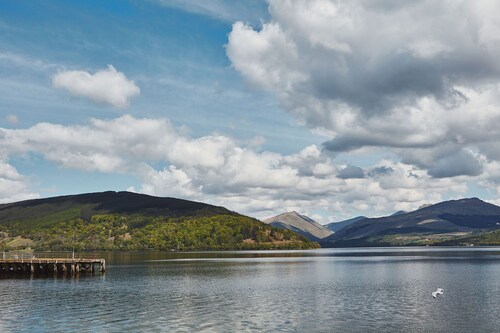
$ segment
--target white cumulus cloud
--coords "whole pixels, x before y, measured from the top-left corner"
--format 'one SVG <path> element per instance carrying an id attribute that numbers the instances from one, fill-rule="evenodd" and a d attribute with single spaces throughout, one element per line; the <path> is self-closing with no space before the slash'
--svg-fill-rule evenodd
<path id="1" fill-rule="evenodd" d="M 6 161 L 0 159 L 0 204 L 5 203 L 35 198 L 37 198 L 39 194 L 30 191 L 29 186 L 30 186 L 29 181 L 26 177 L 22 175 L 11 165 Z"/>
<path id="2" fill-rule="evenodd" d="M 140 88 L 131 80 L 126 77 L 124 73 L 117 71 L 111 64 L 106 69 L 100 70 L 93 74 L 85 71 L 72 70 L 59 72 L 52 77 L 52 82 L 54 87 L 64 89 L 77 96 L 82 96 L 88 98 L 98 104 L 110 105 L 119 108 L 124 108 L 128 106 L 132 98 L 140 94 Z"/>
<path id="3" fill-rule="evenodd" d="M 481 174 L 484 161 L 469 151 L 477 151 L 491 159 L 499 159 L 495 148 L 500 142 L 500 133 L 496 124 L 500 119 L 500 40 L 498 33 L 500 29 L 500 2 L 484 0 L 464 1 L 324 0 L 268 0 L 271 18 L 257 29 L 244 22 L 235 22 L 228 38 L 226 52 L 234 67 L 250 84 L 272 92 L 278 97 L 284 108 L 313 130 L 330 135 L 331 139 L 324 143 L 324 148 L 334 153 L 354 151 L 369 147 L 388 149 L 399 156 L 402 161 L 427 170 L 430 175 L 437 178 Z M 449 171 L 448 166 L 466 162 L 466 166 Z"/>
<path id="4" fill-rule="evenodd" d="M 370 166 L 361 167 L 337 162 L 329 154 L 316 145 L 310 145 L 298 152 L 286 155 L 269 151 L 262 151 L 228 136 L 214 134 L 198 137 L 191 137 L 171 124 L 167 119 L 141 119 L 125 115 L 118 118 L 105 120 L 92 119 L 88 124 L 67 126 L 50 123 L 40 123 L 25 129 L 0 129 L 0 155 L 4 161 L 12 157 L 21 157 L 34 152 L 57 166 L 79 170 L 127 175 L 139 180 L 141 184 L 137 191 L 155 195 L 179 197 L 222 205 L 239 212 L 262 218 L 288 210 L 299 210 L 304 213 L 327 212 L 338 219 L 356 214 L 374 215 L 414 209 L 425 203 L 438 201 L 450 195 L 463 196 L 467 191 L 466 181 L 476 180 L 492 191 L 500 190 L 500 175 L 495 169 L 497 164 L 490 164 L 483 155 L 470 151 L 467 155 L 458 154 L 458 158 L 469 161 L 466 166 L 470 169 L 465 176 L 443 178 L 431 177 L 424 168 L 401 162 L 382 160 Z M 30 194 L 27 180 L 10 165 L 5 163 L 0 165 L 0 175 L 5 193 L 12 187 L 25 196 Z M 435 168 L 434 173 L 444 173 L 452 161 L 445 159 Z M 485 165 L 485 173 L 479 176 L 473 158 L 481 160 Z M 451 168 L 451 172 L 460 173 L 459 169 Z"/>

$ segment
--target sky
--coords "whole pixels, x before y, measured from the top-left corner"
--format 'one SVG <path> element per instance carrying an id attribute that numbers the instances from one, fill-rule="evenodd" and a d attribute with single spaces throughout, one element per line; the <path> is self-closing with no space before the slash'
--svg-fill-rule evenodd
<path id="1" fill-rule="evenodd" d="M 261 219 L 293 210 L 325 223 L 361 215 L 375 217 L 449 199 L 476 197 L 500 205 L 500 5 L 499 1 L 425 0 L 410 1 L 394 0 L 244 0 L 16 1 L 0 0 L 0 203 L 44 197 L 111 190 L 128 191 L 207 202 Z"/>

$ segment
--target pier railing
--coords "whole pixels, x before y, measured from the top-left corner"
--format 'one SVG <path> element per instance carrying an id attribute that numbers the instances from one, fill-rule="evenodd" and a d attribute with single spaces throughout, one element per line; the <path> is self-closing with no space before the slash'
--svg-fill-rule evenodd
<path id="1" fill-rule="evenodd" d="M 67 259 L 78 258 L 91 259 L 96 258 L 96 253 L 92 252 L 76 252 L 74 253 L 70 251 L 41 252 L 14 251 L 6 251 L 4 252 L 0 252 L 0 259 L 19 259 L 42 258 L 63 258 Z"/>
<path id="2" fill-rule="evenodd" d="M 30 252 L 21 252 L 17 251 L 13 252 L 14 251 L 10 251 L 8 252 L 3 252 L 1 257 L 0 258 L 3 259 L 29 259 L 34 258 L 34 253 Z"/>

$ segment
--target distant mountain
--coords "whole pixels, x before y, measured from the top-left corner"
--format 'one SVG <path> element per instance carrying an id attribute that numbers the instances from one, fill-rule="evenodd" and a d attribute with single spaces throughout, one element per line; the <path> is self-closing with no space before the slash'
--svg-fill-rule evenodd
<path id="1" fill-rule="evenodd" d="M 343 228 L 348 226 L 354 223 L 367 218 L 368 217 L 363 216 L 359 216 L 350 219 L 338 222 L 333 222 L 326 225 L 324 226 L 334 232 L 337 232 Z"/>
<path id="2" fill-rule="evenodd" d="M 281 214 L 263 221 L 265 223 L 278 228 L 291 230 L 300 234 L 313 241 L 317 241 L 328 236 L 332 234 L 333 232 L 312 219 L 306 216 L 298 214 L 298 213 L 294 211 Z"/>
<path id="3" fill-rule="evenodd" d="M 365 216 L 360 216 L 338 222 L 333 222 L 326 225 L 324 226 L 327 228 L 335 232 L 337 232 L 342 229 L 354 223 L 364 219 L 365 219 L 369 218 Z M 400 215 L 408 213 L 406 212 L 401 210 L 392 214 L 391 216 L 395 216 Z"/>
<path id="4" fill-rule="evenodd" d="M 274 228 L 250 217 L 244 216 L 223 207 L 174 198 L 164 198 L 135 193 L 107 191 L 109 192 L 91 193 L 32 200 L 0 205 L 0 246 L 10 248 L 29 246 L 37 250 L 68 250 L 74 246 L 78 250 L 201 250 L 234 249 L 312 248 L 318 245 L 291 231 Z"/>
<path id="5" fill-rule="evenodd" d="M 424 207 L 412 212 L 384 217 L 363 219 L 348 226 L 321 241 L 322 246 L 380 246 L 403 245 L 440 245 L 455 239 L 474 236 L 500 229 L 500 207 L 487 203 L 476 198 L 447 201 Z"/>

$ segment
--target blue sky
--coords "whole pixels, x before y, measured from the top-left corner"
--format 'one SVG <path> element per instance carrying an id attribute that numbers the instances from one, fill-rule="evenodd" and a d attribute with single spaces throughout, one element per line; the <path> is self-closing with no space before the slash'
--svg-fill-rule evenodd
<path id="1" fill-rule="evenodd" d="M 0 1 L 0 202 L 102 190 L 126 190 L 209 202 L 261 218 L 293 209 L 325 222 L 361 214 L 373 216 L 417 208 L 423 203 L 474 195 L 497 203 L 500 178 L 498 144 L 500 136 L 491 124 L 500 119 L 498 78 L 499 20 L 492 14 L 497 5 L 485 1 L 438 6 L 427 1 L 406 5 L 383 0 L 371 4 L 361 0 L 347 4 L 333 0 L 295 1 L 206 1 L 159 0 L 146 1 Z M 404 22 L 406 27 L 396 32 L 388 22 Z M 463 24 L 463 15 L 467 15 L 469 24 Z"/>
<path id="2" fill-rule="evenodd" d="M 265 133 L 270 139 L 265 146 L 283 151 L 292 152 L 312 141 L 320 143 L 322 138 L 311 133 L 280 108 L 276 99 L 265 92 L 249 88 L 232 68 L 224 49 L 231 26 L 231 22 L 200 14 L 188 12 L 176 7 L 161 6 L 154 2 L 126 1 L 35 2 L 26 3 L 2 2 L 2 13 L 15 13 L 2 18 L 3 25 L 7 27 L 2 35 L 4 54 L 23 59 L 18 62 L 7 59 L 3 62 L 2 74 L 10 89 L 18 90 L 16 84 L 33 90 L 6 94 L 4 110 L 14 108 L 25 126 L 44 121 L 72 124 L 84 121 L 90 117 L 113 117 L 122 114 L 121 110 L 89 104 L 84 100 L 72 98 L 65 93 L 52 89 L 49 79 L 53 72 L 67 68 L 75 68 L 93 71 L 111 64 L 135 80 L 142 90 L 141 98 L 136 100 L 126 112 L 141 117 L 165 116 L 178 125 L 186 125 L 193 131 L 193 135 L 204 135 L 215 131 L 248 138 Z M 263 3 L 246 1 L 262 10 Z M 265 16 L 267 11 L 257 11 Z"/>

